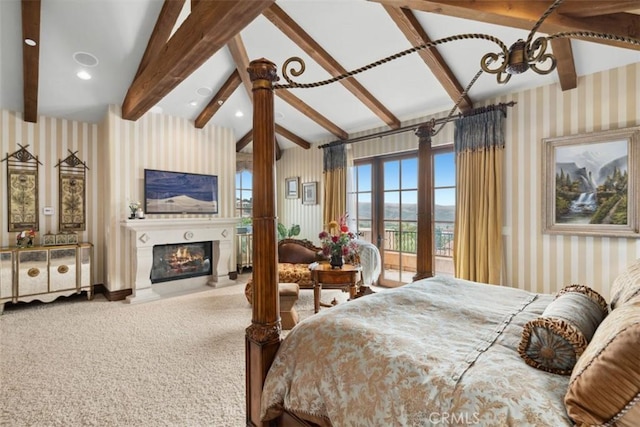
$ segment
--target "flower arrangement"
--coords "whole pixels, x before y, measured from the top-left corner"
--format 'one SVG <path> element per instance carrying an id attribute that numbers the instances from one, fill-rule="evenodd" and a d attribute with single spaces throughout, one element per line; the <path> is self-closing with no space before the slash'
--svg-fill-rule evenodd
<path id="1" fill-rule="evenodd" d="M 16 238 L 17 247 L 21 247 L 25 246 L 29 247 L 33 246 L 33 244 L 36 234 L 35 230 L 30 229 L 28 230 L 24 230 L 17 233 Z"/>
<path id="2" fill-rule="evenodd" d="M 333 267 L 342 267 L 342 257 L 349 257 L 356 254 L 357 250 L 357 246 L 353 239 L 355 238 L 355 234 L 350 232 L 346 223 L 348 214 L 342 214 L 337 221 L 335 220 L 331 221 L 327 226 L 327 230 L 323 230 L 319 235 L 321 242 L 322 251 L 324 255 L 331 258 L 330 262 Z"/>
<path id="3" fill-rule="evenodd" d="M 130 218 L 135 218 L 137 210 L 141 207 L 141 202 L 139 201 L 135 201 L 137 202 L 129 202 L 129 208 L 131 212 Z"/>

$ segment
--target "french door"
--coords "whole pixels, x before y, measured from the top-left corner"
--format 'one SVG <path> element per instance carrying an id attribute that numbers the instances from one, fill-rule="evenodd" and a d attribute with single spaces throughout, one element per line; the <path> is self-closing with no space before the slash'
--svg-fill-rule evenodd
<path id="1" fill-rule="evenodd" d="M 375 244 L 380 251 L 383 267 L 379 282 L 381 286 L 393 287 L 412 282 L 416 273 L 418 158 L 416 152 L 406 154 L 380 157 L 356 161 L 354 165 L 352 196 L 355 201 L 355 217 L 360 238 Z M 452 243 L 455 206 L 455 172 L 454 157 L 450 147 L 433 150 L 434 186 L 429 193 L 434 199 L 434 247 L 436 273 L 452 274 Z"/>

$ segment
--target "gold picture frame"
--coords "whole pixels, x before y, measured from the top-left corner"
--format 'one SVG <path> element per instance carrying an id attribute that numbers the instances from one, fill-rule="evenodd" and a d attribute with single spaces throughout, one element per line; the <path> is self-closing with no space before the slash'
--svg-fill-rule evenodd
<path id="1" fill-rule="evenodd" d="M 640 237 L 639 207 L 640 175 L 640 127 L 629 128 L 562 137 L 543 139 L 543 209 L 542 228 L 544 233 L 558 234 L 624 237 Z"/>

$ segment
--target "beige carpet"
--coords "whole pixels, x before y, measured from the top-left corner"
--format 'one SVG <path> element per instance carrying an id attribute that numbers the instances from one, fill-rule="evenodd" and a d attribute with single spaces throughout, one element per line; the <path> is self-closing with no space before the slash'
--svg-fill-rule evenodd
<path id="1" fill-rule="evenodd" d="M 63 299 L 47 304 L 31 304 L 8 308 L 0 318 L 0 426 L 224 426 L 237 427 L 245 425 L 245 365 L 244 330 L 250 324 L 251 309 L 243 294 L 244 283 L 160 300 L 148 303 L 131 305 L 123 302 L 109 302 L 100 295 L 88 302 L 85 297 Z M 302 319 L 313 314 L 312 291 L 302 291 L 297 306 Z M 335 297 L 346 299 L 340 291 L 323 291 L 323 301 Z"/>

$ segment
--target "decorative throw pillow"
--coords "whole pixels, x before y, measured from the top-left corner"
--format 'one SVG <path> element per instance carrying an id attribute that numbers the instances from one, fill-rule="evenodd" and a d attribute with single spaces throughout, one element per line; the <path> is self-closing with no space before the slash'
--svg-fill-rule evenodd
<path id="1" fill-rule="evenodd" d="M 611 309 L 614 309 L 628 301 L 635 296 L 640 294 L 640 258 L 634 262 L 613 281 L 611 289 Z"/>
<path id="2" fill-rule="evenodd" d="M 556 299 L 549 304 L 540 317 L 525 323 L 518 352 L 528 365 L 549 372 L 564 375 L 570 375 L 578 358 L 583 352 L 601 322 L 606 316 L 608 311 L 607 304 L 603 297 L 591 288 L 583 285 L 571 285 L 564 288 L 557 294 Z"/>
<path id="3" fill-rule="evenodd" d="M 640 298 L 636 298 L 611 312 L 598 328 L 587 348 L 576 364 L 571 376 L 568 390 L 565 396 L 565 404 L 567 412 L 577 426 L 640 426 Z"/>

